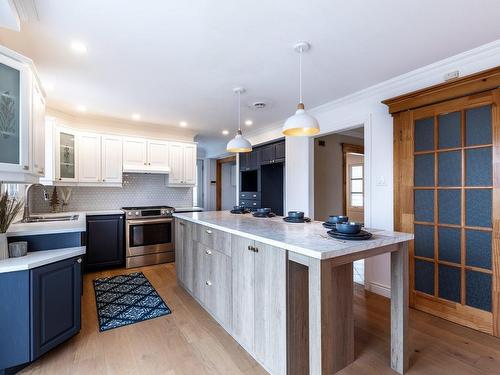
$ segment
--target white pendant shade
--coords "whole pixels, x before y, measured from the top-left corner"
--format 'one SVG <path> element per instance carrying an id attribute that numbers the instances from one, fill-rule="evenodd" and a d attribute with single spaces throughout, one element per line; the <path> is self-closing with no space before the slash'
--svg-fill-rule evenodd
<path id="1" fill-rule="evenodd" d="M 283 127 L 282 132 L 285 136 L 311 136 L 319 133 L 320 131 L 319 124 L 317 120 L 306 112 L 303 106 L 299 104 L 298 108 L 295 114 L 287 119 Z"/>
<path id="2" fill-rule="evenodd" d="M 250 142 L 242 136 L 241 131 L 239 130 L 234 138 L 228 142 L 226 149 L 230 152 L 237 153 L 251 152 L 252 150 L 252 146 Z"/>
<path id="3" fill-rule="evenodd" d="M 287 119 L 282 129 L 282 133 L 286 136 L 310 136 L 318 134 L 320 131 L 318 120 L 306 112 L 304 106 L 302 99 L 302 53 L 309 50 L 310 44 L 307 42 L 302 41 L 297 43 L 294 47 L 295 51 L 299 53 L 299 97 L 300 99 L 295 114 Z"/>
<path id="4" fill-rule="evenodd" d="M 238 153 L 252 152 L 252 145 L 247 139 L 242 136 L 241 125 L 241 95 L 245 90 L 242 88 L 235 88 L 233 91 L 238 94 L 238 129 L 236 134 L 234 138 L 230 140 L 227 144 L 226 148 L 227 152 Z"/>

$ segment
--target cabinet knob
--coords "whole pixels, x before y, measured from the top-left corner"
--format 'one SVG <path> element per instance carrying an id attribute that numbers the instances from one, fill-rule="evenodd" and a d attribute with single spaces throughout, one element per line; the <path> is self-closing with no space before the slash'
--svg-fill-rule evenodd
<path id="1" fill-rule="evenodd" d="M 61 176 L 60 178 L 59 176 L 58 180 L 62 180 Z"/>
<path id="2" fill-rule="evenodd" d="M 212 251 L 210 250 L 206 250 L 206 254 L 209 255 L 213 254 L 212 253 Z"/>
<path id="3" fill-rule="evenodd" d="M 77 263 L 82 263 L 82 259 L 80 258 L 78 258 L 77 261 Z"/>
<path id="4" fill-rule="evenodd" d="M 208 280 L 207 279 L 206 284 L 207 286 L 211 286 L 212 284 L 212 282 Z"/>
<path id="5" fill-rule="evenodd" d="M 183 222 L 179 222 L 179 225 L 184 226 L 185 224 Z"/>
<path id="6" fill-rule="evenodd" d="M 206 233 L 208 234 L 212 234 L 212 230 L 208 229 L 206 229 Z"/>
<path id="7" fill-rule="evenodd" d="M 150 161 L 148 164 L 149 165 L 151 165 Z"/>
<path id="8" fill-rule="evenodd" d="M 146 161 L 145 163 L 144 161 L 144 165 L 147 165 Z"/>
<path id="9" fill-rule="evenodd" d="M 105 182 L 105 179 L 102 179 L 103 182 Z"/>
<path id="10" fill-rule="evenodd" d="M 23 170 L 28 170 L 29 168 L 29 166 L 24 165 L 23 168 Z"/>

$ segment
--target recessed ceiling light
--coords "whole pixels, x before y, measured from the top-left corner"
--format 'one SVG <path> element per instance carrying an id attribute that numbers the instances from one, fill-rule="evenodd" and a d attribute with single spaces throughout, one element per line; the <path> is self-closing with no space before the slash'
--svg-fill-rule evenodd
<path id="1" fill-rule="evenodd" d="M 87 107 L 84 105 L 78 105 L 76 108 L 77 111 L 81 112 L 85 112 L 87 111 Z"/>
<path id="2" fill-rule="evenodd" d="M 253 125 L 253 121 L 251 120 L 246 120 L 245 123 L 246 126 L 249 126 Z"/>
<path id="3" fill-rule="evenodd" d="M 186 121 L 182 121 L 178 124 L 182 127 L 186 127 L 188 125 Z"/>
<path id="4" fill-rule="evenodd" d="M 229 133 L 229 131 L 227 130 L 223 130 L 222 133 L 224 135 L 228 135 Z"/>
<path id="5" fill-rule="evenodd" d="M 83 54 L 87 53 L 87 49 L 86 45 L 82 42 L 78 41 L 72 41 L 70 46 L 72 51 L 79 54 Z"/>
<path id="6" fill-rule="evenodd" d="M 139 113 L 135 113 L 131 115 L 132 119 L 135 120 L 139 120 L 141 119 L 141 115 Z"/>
<path id="7" fill-rule="evenodd" d="M 44 90 L 47 91 L 52 92 L 54 89 L 54 85 L 52 83 L 48 82 L 44 82 L 43 85 Z"/>

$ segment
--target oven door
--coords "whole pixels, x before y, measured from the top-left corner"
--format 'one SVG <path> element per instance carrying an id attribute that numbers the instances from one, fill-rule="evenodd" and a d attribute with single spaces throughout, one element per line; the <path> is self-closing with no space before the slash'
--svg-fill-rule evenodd
<path id="1" fill-rule="evenodd" d="M 159 218 L 157 219 L 133 220 L 128 220 L 126 223 L 126 253 L 127 257 L 164 252 L 174 250 L 174 241 L 173 218 Z"/>

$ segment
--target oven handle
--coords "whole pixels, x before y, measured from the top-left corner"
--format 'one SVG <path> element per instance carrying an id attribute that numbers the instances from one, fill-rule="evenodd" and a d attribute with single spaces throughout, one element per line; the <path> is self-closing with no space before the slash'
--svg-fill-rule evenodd
<path id="1" fill-rule="evenodd" d="M 137 220 L 136 219 L 128 220 L 126 222 L 127 226 L 138 225 L 148 224 L 163 223 L 172 222 L 173 220 L 173 218 L 157 218 L 159 219 L 155 219 Z"/>

